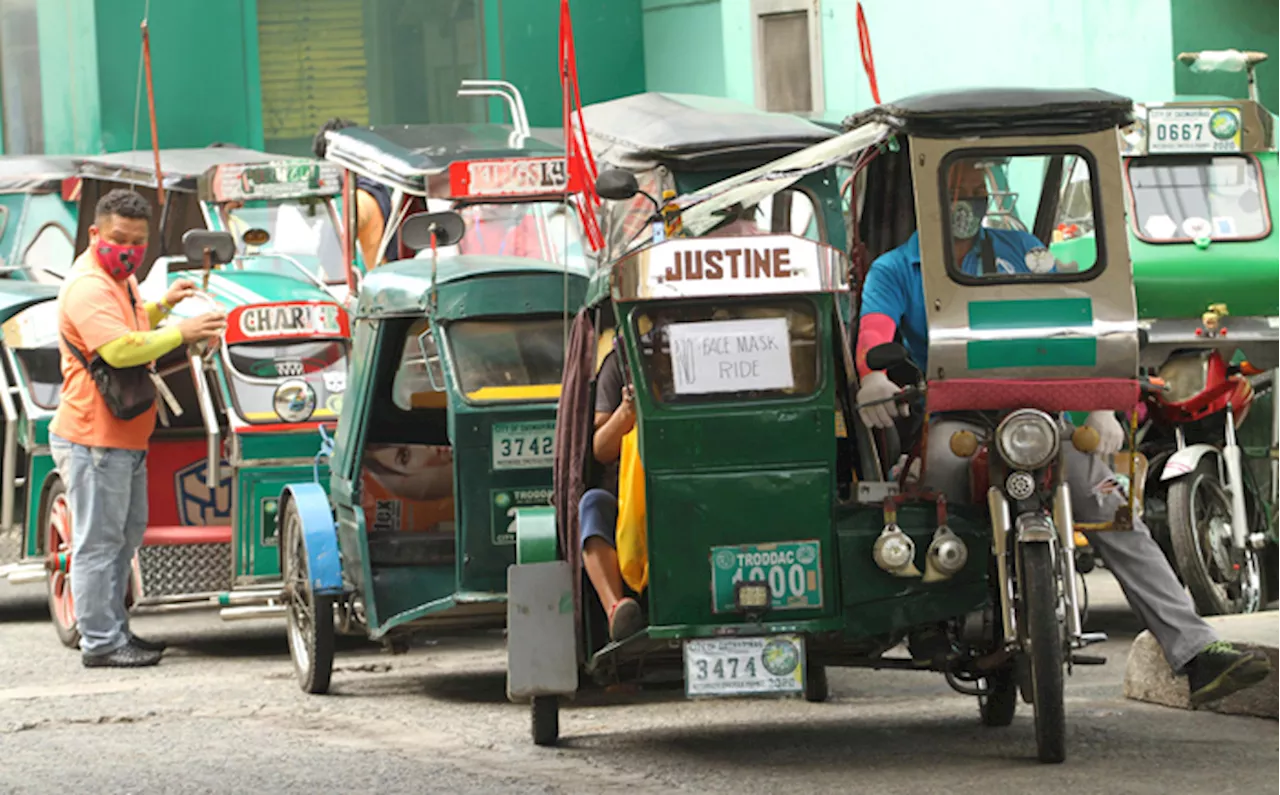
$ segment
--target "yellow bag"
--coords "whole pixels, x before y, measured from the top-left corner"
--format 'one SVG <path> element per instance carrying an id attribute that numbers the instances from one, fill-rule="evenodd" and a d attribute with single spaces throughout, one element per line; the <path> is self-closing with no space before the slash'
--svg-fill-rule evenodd
<path id="1" fill-rule="evenodd" d="M 644 472 L 638 449 L 637 432 L 634 428 L 622 438 L 619 463 L 618 516 L 616 531 L 616 541 L 617 553 L 623 580 L 633 590 L 639 594 L 648 583 L 649 569 L 647 552 L 646 506 Z"/>

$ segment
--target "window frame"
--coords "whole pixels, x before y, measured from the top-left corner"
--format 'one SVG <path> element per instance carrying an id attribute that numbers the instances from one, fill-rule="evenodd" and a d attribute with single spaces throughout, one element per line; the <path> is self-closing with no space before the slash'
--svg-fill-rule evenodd
<path id="1" fill-rule="evenodd" d="M 19 267 L 28 271 L 40 271 L 48 274 L 62 281 L 66 279 L 74 262 L 75 254 L 75 237 L 60 223 L 56 221 L 50 221 L 41 225 L 23 248 L 19 260 Z M 33 267 L 27 263 L 27 258 L 35 243 L 51 228 L 60 231 L 66 239 L 71 250 L 72 258 L 68 261 L 66 273 L 59 273 L 45 266 Z"/>
<path id="2" fill-rule="evenodd" d="M 1157 239 L 1147 237 L 1139 226 L 1135 195 L 1131 181 L 1130 169 L 1135 161 L 1147 161 L 1153 158 L 1206 158 L 1210 160 L 1217 158 L 1240 158 L 1252 163 L 1261 202 L 1261 213 L 1266 225 L 1263 234 L 1253 236 L 1209 237 L 1212 243 L 1256 242 L 1269 238 L 1274 230 L 1271 218 L 1264 173 L 1260 161 L 1254 153 L 1244 152 L 1229 152 L 1225 153 L 1197 153 L 1193 155 L 1153 155 L 1141 157 L 1125 157 L 1123 166 L 1126 206 L 1129 228 L 1138 240 L 1151 245 L 1186 244 L 1194 243 L 1194 238 L 1180 237 Z"/>
<path id="3" fill-rule="evenodd" d="M 1013 284 L 1060 284 L 1086 282 L 1099 278 L 1107 267 L 1106 226 L 1097 209 L 1104 206 L 1098 177 L 1099 171 L 1097 160 L 1087 148 L 1079 145 L 1059 145 L 1053 146 L 977 147 L 950 150 L 941 160 L 936 171 L 936 187 L 941 215 L 944 267 L 950 280 L 960 285 L 982 287 Z M 958 160 L 979 159 L 984 157 L 1053 156 L 1076 155 L 1085 161 L 1090 170 L 1090 185 L 1091 205 L 1094 210 L 1094 236 L 1097 255 L 1093 267 L 1073 273 L 1020 275 L 1011 274 L 983 277 L 964 274 L 955 259 L 949 216 L 950 200 L 948 192 L 947 175 L 952 164 Z M 1048 250 L 1052 244 L 1040 240 L 1041 245 Z M 1032 220 L 1031 229 L 1035 228 L 1039 210 L 1037 206 L 1037 217 Z"/>
<path id="4" fill-rule="evenodd" d="M 766 110 L 766 80 L 764 70 L 764 17 L 805 11 L 808 25 L 809 51 L 809 74 L 811 98 L 811 107 L 809 111 L 799 111 L 816 115 L 825 113 L 824 77 L 821 27 L 820 0 L 751 0 L 752 49 L 755 104 L 761 110 Z"/>

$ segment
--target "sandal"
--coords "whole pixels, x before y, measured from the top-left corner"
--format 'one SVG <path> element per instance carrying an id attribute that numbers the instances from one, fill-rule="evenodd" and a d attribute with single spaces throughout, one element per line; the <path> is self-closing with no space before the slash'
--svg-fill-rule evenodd
<path id="1" fill-rule="evenodd" d="M 633 636 L 643 630 L 645 626 L 641 608 L 637 601 L 629 597 L 625 597 L 615 603 L 608 616 L 609 633 L 612 641 L 617 642 Z"/>

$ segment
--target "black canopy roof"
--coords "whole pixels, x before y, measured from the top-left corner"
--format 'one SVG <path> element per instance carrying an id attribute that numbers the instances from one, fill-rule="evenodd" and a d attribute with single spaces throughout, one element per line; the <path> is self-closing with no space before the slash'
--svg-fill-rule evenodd
<path id="1" fill-rule="evenodd" d="M 551 157 L 563 155 L 563 146 L 553 142 L 547 130 L 540 130 L 529 138 L 516 134 L 511 126 L 496 124 L 440 124 L 436 125 L 390 125 L 361 128 L 351 127 L 328 133 L 325 158 L 385 183 L 419 195 L 426 194 L 428 178 L 446 171 L 452 162 L 465 160 L 531 157 Z"/>
<path id="2" fill-rule="evenodd" d="M 198 178 L 210 169 L 221 165 L 240 164 L 262 164 L 289 160 L 310 159 L 232 147 L 208 147 L 204 148 L 160 150 L 161 164 L 166 190 L 196 192 Z M 152 187 L 156 185 L 154 153 L 150 150 L 138 150 L 96 156 L 84 159 L 80 171 L 84 177 Z"/>
<path id="3" fill-rule="evenodd" d="M 1129 98 L 1097 89 L 983 88 L 979 89 L 933 92 L 915 95 L 867 109 L 845 119 L 844 128 L 852 129 L 869 121 L 884 121 L 909 134 L 930 137 L 960 137 L 977 135 L 1026 134 L 1066 134 L 1096 131 L 1125 125 L 1130 121 L 1133 104 Z"/>
<path id="4" fill-rule="evenodd" d="M 32 193 L 59 190 L 62 179 L 77 174 L 77 161 L 69 157 L 34 155 L 13 155 L 0 157 L 0 193 Z"/>
<path id="5" fill-rule="evenodd" d="M 834 136 L 835 132 L 791 114 L 765 112 L 736 100 L 705 96 L 648 92 L 590 105 L 584 108 L 583 115 L 596 157 L 617 166 L 639 170 L 659 164 L 683 170 L 709 170 L 767 162 Z"/>

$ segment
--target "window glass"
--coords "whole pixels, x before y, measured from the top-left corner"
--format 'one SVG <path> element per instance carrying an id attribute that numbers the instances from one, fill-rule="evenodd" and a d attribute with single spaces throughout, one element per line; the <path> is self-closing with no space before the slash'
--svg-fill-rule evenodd
<path id="1" fill-rule="evenodd" d="M 1076 153 L 1056 153 L 1004 156 L 997 154 L 949 158 L 940 173 L 949 270 L 965 279 L 1016 279 L 1037 280 L 1074 277 L 1099 266 L 1093 202 L 1094 185 L 1089 161 Z M 1038 228 L 1045 239 L 1034 236 Z"/>
<path id="2" fill-rule="evenodd" d="M 404 411 L 426 408 L 445 408 L 447 404 L 444 390 L 444 379 L 434 335 L 430 330 L 426 319 L 415 322 L 409 329 L 403 342 L 400 362 L 393 381 L 392 394 L 393 405 Z"/>
<path id="3" fill-rule="evenodd" d="M 64 278 L 74 262 L 74 245 L 70 234 L 59 225 L 49 224 L 42 228 L 23 254 L 23 267 L 38 274 L 42 272 L 53 275 L 59 280 Z"/>
<path id="4" fill-rule="evenodd" d="M 657 305 L 637 316 L 635 330 L 639 336 L 644 371 L 655 399 L 668 403 L 693 403 L 728 399 L 751 399 L 793 397 L 810 394 L 818 388 L 821 374 L 817 336 L 818 323 L 812 303 L 801 299 L 763 303 Z"/>
<path id="5" fill-rule="evenodd" d="M 14 351 L 23 378 L 33 402 L 41 408 L 49 410 L 58 408 L 62 378 L 60 367 L 60 353 L 56 343 L 51 346 L 35 348 L 18 349 Z"/>
<path id="6" fill-rule="evenodd" d="M 246 203 L 230 202 L 224 204 L 227 229 L 237 241 L 237 253 L 244 255 L 262 255 L 254 264 L 289 275 L 297 275 L 297 268 L 286 261 L 271 258 L 272 253 L 293 259 L 305 269 L 329 283 L 345 280 L 341 242 L 326 202 L 318 197 L 274 202 L 255 201 Z M 271 235 L 268 242 L 260 246 L 251 246 L 244 242 L 243 235 L 251 229 L 263 229 Z"/>
<path id="7" fill-rule="evenodd" d="M 755 221 L 760 233 L 789 234 L 807 238 L 822 243 L 822 235 L 813 201 L 807 192 L 795 189 L 786 189 L 763 199 L 756 207 Z"/>
<path id="8" fill-rule="evenodd" d="M 338 417 L 346 385 L 348 342 L 344 340 L 310 340 L 304 341 L 243 343 L 229 346 L 226 357 L 235 406 L 242 417 L 252 423 L 274 423 L 290 421 L 334 420 Z M 293 411 L 305 414 L 306 419 L 290 420 Z M 284 384 L 290 384 L 293 391 L 283 390 Z M 292 405 L 280 404 L 287 398 Z M 306 407 L 314 406 L 308 415 Z"/>
<path id="9" fill-rule="evenodd" d="M 470 255 L 514 256 L 585 267 L 582 233 L 575 209 L 565 202 L 522 202 L 518 203 L 485 203 L 462 205 L 456 208 L 466 224 L 466 232 L 456 248 L 459 254 Z M 430 258 L 431 250 L 427 249 L 417 254 L 417 258 Z"/>
<path id="10" fill-rule="evenodd" d="M 445 329 L 451 361 L 461 390 L 469 399 L 477 401 L 504 400 L 554 400 L 558 398 L 564 360 L 565 328 L 563 317 L 551 317 L 502 320 L 470 320 L 451 323 Z"/>
<path id="11" fill-rule="evenodd" d="M 1152 156 L 1129 161 L 1128 176 L 1134 203 L 1134 224 L 1140 238 L 1154 242 L 1189 241 L 1202 237 L 1218 240 L 1236 240 L 1259 239 L 1269 234 L 1270 221 L 1266 210 L 1261 179 L 1254 160 L 1245 156 Z"/>

